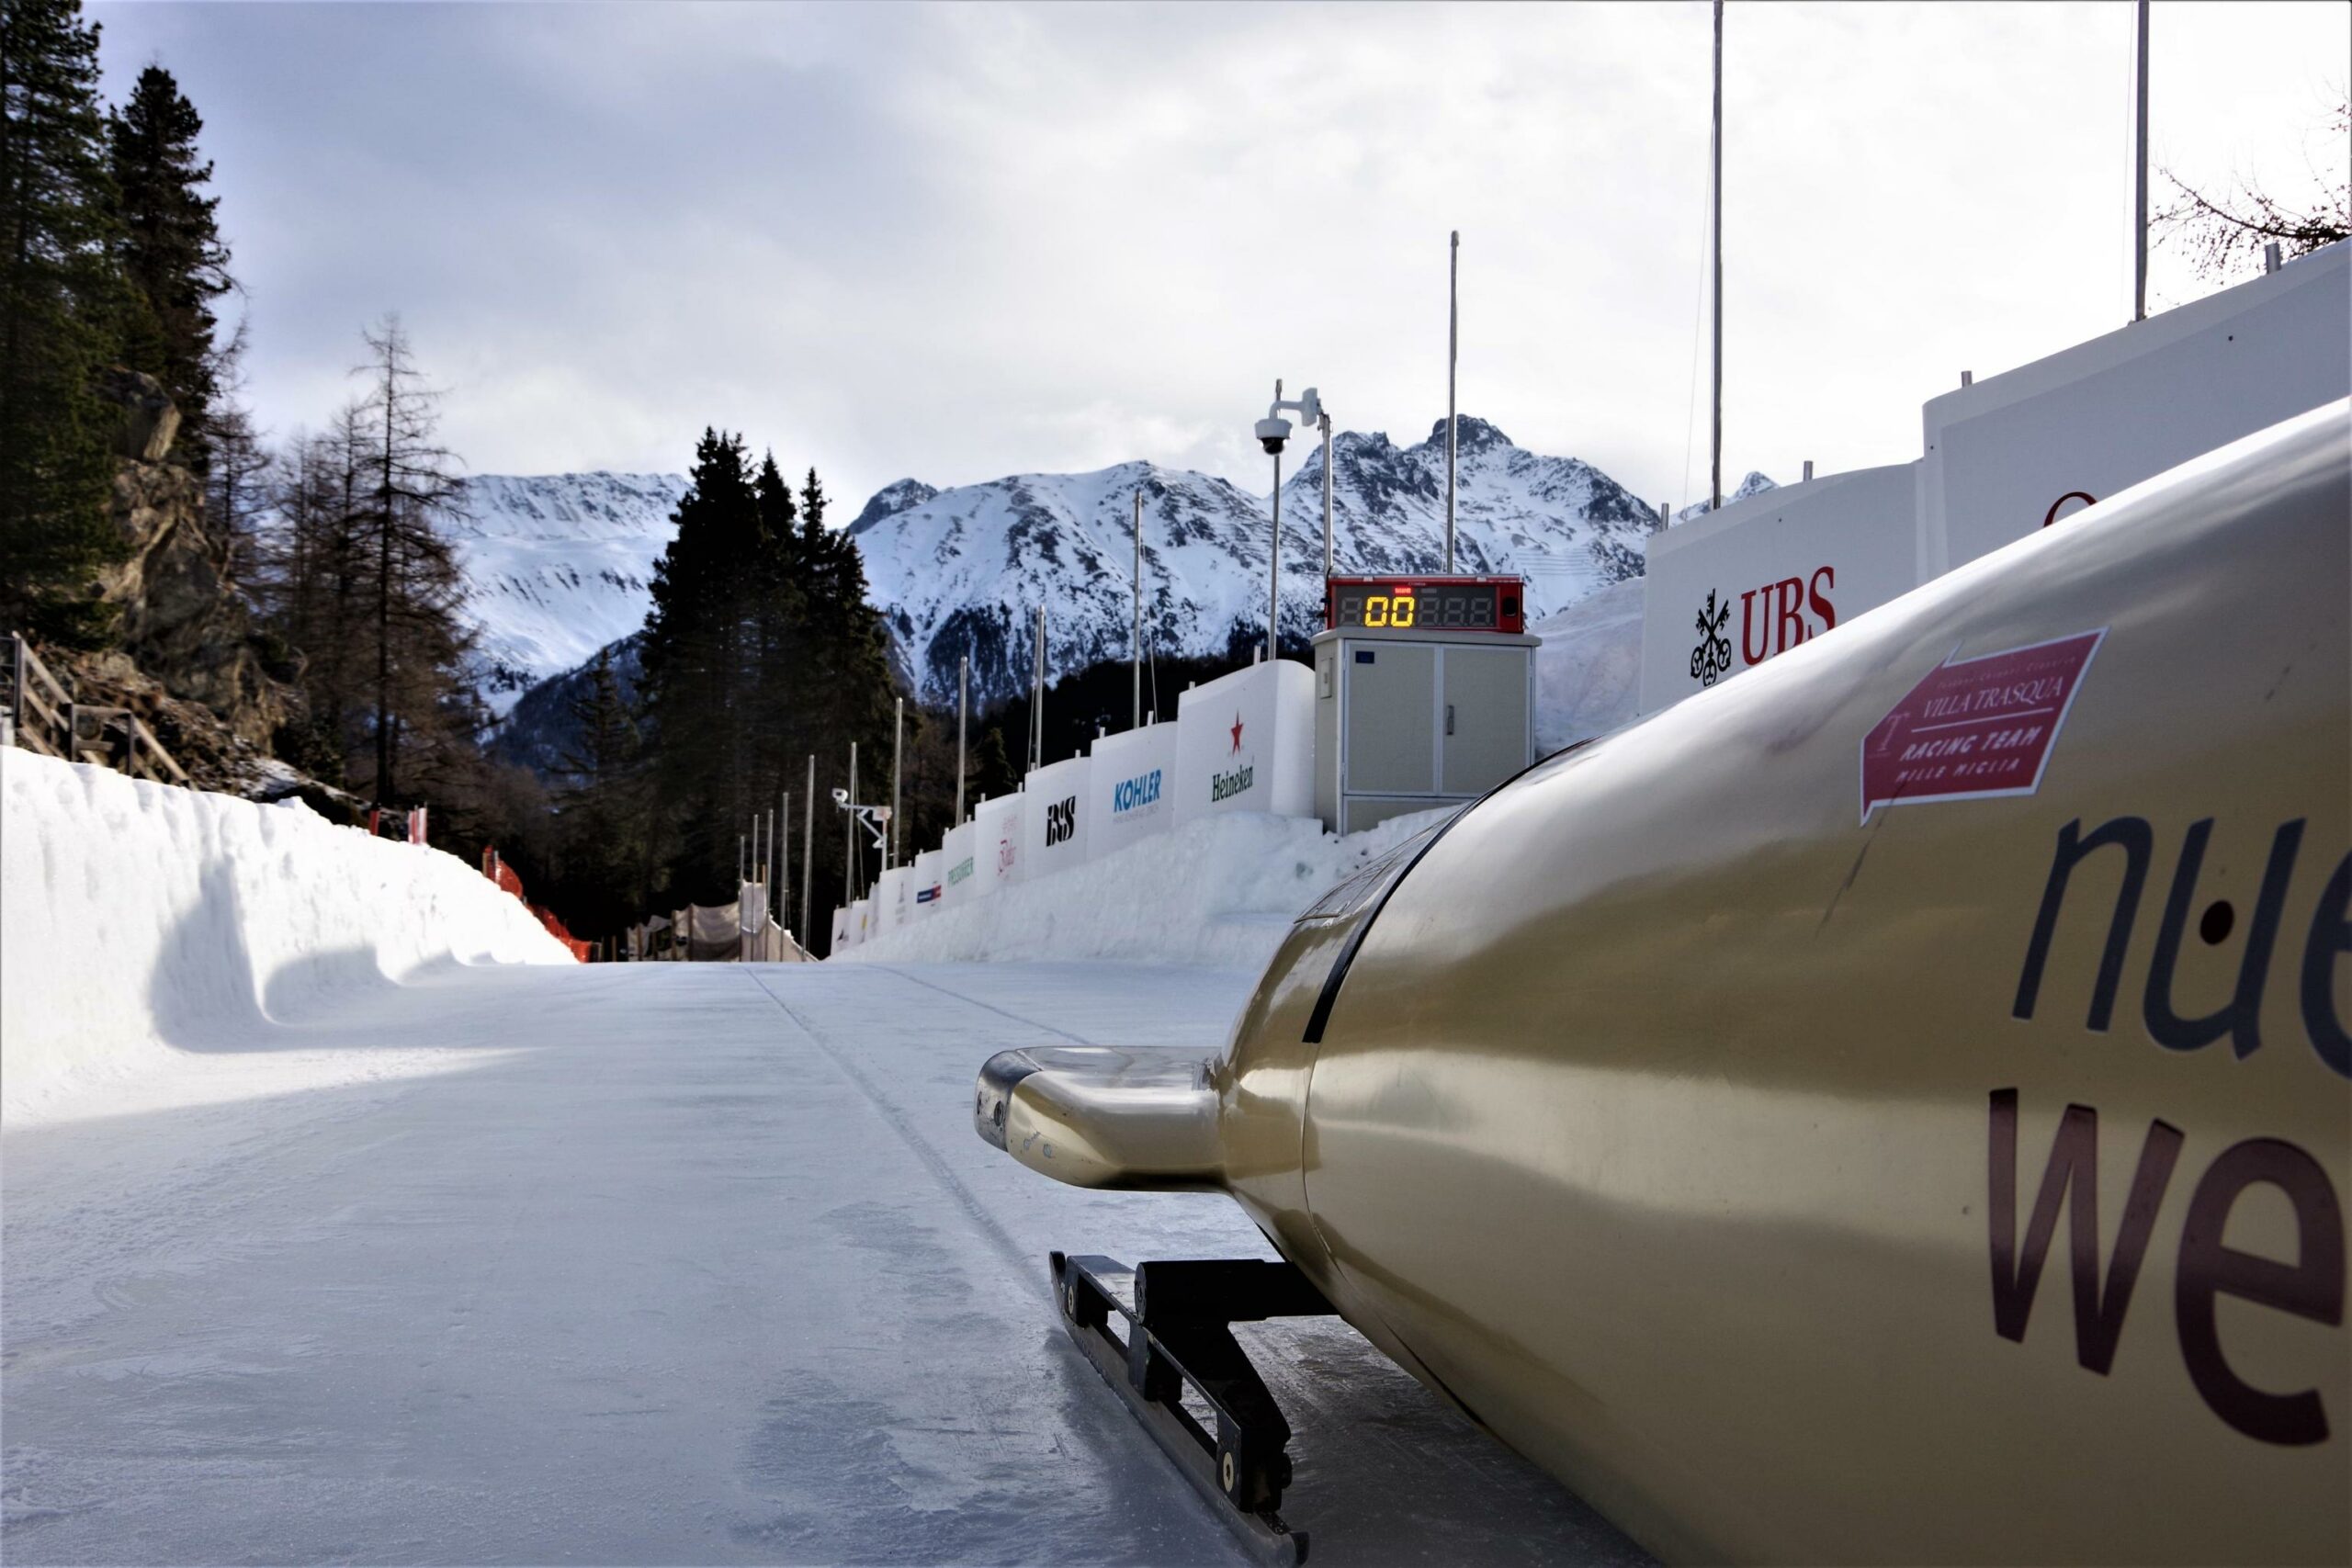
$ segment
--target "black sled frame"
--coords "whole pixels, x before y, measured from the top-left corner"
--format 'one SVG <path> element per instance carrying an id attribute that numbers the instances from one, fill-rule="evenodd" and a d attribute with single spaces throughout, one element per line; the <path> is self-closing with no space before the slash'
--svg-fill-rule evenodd
<path id="1" fill-rule="evenodd" d="M 1057 1251 L 1049 1255 L 1056 1294 L 1066 1327 L 1096 1369 L 1182 1471 L 1264 1563 L 1302 1564 L 1307 1554 L 1307 1535 L 1285 1526 L 1276 1510 L 1293 1472 L 1286 1448 L 1291 1427 L 1230 1331 L 1229 1325 L 1280 1316 L 1329 1315 L 1336 1311 L 1309 1280 L 1290 1263 L 1250 1260 L 1152 1261 L 1133 1268 L 1100 1256 L 1068 1257 Z"/>

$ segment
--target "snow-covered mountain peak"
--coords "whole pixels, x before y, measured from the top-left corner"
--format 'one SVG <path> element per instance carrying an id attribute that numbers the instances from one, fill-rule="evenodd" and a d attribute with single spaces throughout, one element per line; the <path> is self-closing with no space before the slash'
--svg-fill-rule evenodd
<path id="1" fill-rule="evenodd" d="M 872 597 L 890 621 L 903 671 L 926 698 L 952 698 L 960 659 L 970 657 L 979 694 L 1004 695 L 1025 682 L 1035 611 L 1047 609 L 1048 663 L 1057 671 L 1125 653 L 1130 631 L 1134 494 L 1143 493 L 1146 614 L 1154 647 L 1171 653 L 1221 657 L 1236 640 L 1263 633 L 1271 538 L 1269 501 L 1218 477 L 1139 461 L 1079 474 L 1025 473 L 938 491 L 910 505 L 902 502 L 928 488 L 902 481 L 861 513 L 859 540 Z M 1531 615 L 1553 614 L 1599 587 L 1640 573 L 1640 542 L 1657 522 L 1652 510 L 1589 463 L 1521 450 L 1491 423 L 1463 415 L 1458 437 L 1456 570 L 1526 577 Z M 1334 559 L 1340 572 L 1433 572 L 1442 567 L 1445 457 L 1442 419 L 1429 440 L 1401 449 L 1384 433 L 1336 432 L 1332 442 Z M 1322 445 L 1308 441 L 1283 483 L 1281 603 L 1284 637 L 1305 637 L 1320 619 Z"/>
<path id="2" fill-rule="evenodd" d="M 846 531 L 854 536 L 864 533 L 886 518 L 933 499 L 939 492 L 936 488 L 911 478 L 898 480 L 876 491 Z"/>
<path id="3" fill-rule="evenodd" d="M 672 513 L 687 483 L 682 475 L 594 472 L 548 475 L 479 475 L 467 480 L 465 512 L 447 525 L 467 582 L 467 612 L 480 632 L 477 659 L 483 694 L 493 712 L 503 716 L 524 689 L 582 663 L 605 645 L 639 629 L 650 600 L 651 569 L 675 531 Z"/>

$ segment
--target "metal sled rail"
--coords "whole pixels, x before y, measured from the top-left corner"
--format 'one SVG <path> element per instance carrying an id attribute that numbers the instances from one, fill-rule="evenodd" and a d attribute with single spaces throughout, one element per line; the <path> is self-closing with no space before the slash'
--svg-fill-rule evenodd
<path id="1" fill-rule="evenodd" d="M 1275 1510 L 1292 1477 L 1287 1421 L 1230 1332 L 1229 1324 L 1281 1316 L 1332 1314 L 1334 1308 L 1292 1264 L 1253 1260 L 1156 1261 L 1130 1268 L 1100 1256 L 1068 1257 L 1057 1251 L 1050 1255 L 1056 1294 L 1067 1329 L 1098 1371 L 1182 1471 L 1264 1563 L 1297 1564 L 1307 1557 L 1307 1536 L 1286 1526 Z"/>

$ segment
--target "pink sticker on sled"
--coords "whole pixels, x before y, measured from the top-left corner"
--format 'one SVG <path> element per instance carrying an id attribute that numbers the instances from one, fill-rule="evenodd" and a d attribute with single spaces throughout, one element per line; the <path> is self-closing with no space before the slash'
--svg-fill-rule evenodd
<path id="1" fill-rule="evenodd" d="M 2107 631 L 2102 628 L 2050 641 L 1945 663 L 1929 671 L 1865 737 L 1860 747 L 1861 820 L 1866 823 L 1877 807 L 2033 794 L 2086 671 Z"/>

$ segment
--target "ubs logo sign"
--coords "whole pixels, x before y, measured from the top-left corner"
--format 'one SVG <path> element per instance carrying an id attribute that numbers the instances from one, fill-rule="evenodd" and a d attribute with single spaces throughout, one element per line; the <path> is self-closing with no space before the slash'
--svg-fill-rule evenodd
<path id="1" fill-rule="evenodd" d="M 1695 624 L 1701 637 L 1690 657 L 1690 673 L 1704 686 L 1711 686 L 1731 668 L 1731 650 L 1729 640 L 1721 635 L 1728 619 L 1730 607 L 1727 603 L 1718 605 L 1718 595 L 1711 589 L 1704 607 L 1700 610 Z"/>
<path id="2" fill-rule="evenodd" d="M 1837 610 L 1826 591 L 1836 587 L 1836 568 L 1824 565 L 1805 578 L 1789 577 L 1740 593 L 1741 632 L 1739 656 L 1742 666 L 1752 666 L 1836 626 Z M 1703 686 L 1711 686 L 1732 668 L 1732 647 L 1724 634 L 1732 606 L 1713 589 L 1694 625 L 1702 636 L 1690 657 L 1690 674 Z"/>
<path id="3" fill-rule="evenodd" d="M 1073 795 L 1046 807 L 1045 845 L 1051 847 L 1067 841 L 1074 836 L 1077 798 Z"/>

